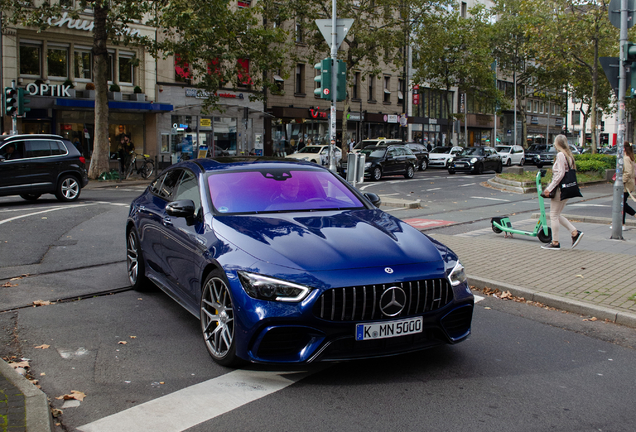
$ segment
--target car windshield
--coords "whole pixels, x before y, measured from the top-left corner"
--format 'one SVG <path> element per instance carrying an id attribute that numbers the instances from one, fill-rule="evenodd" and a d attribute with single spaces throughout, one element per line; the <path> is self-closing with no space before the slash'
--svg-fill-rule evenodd
<path id="1" fill-rule="evenodd" d="M 450 147 L 436 147 L 432 149 L 431 153 L 450 153 L 450 152 L 452 148 Z"/>
<path id="2" fill-rule="evenodd" d="M 497 146 L 496 149 L 497 152 L 508 153 L 511 151 L 511 147 L 509 146 Z"/>
<path id="3" fill-rule="evenodd" d="M 476 155 L 483 156 L 484 154 L 484 148 L 482 147 L 469 147 L 471 148 L 466 148 L 461 154 L 462 156 L 471 155 Z"/>
<path id="4" fill-rule="evenodd" d="M 275 168 L 252 169 L 241 171 L 223 172 L 209 175 L 208 181 L 212 204 L 219 213 L 250 214 L 273 212 L 329 210 L 356 209 L 364 208 L 363 204 L 351 190 L 331 172 L 325 170 L 294 168 Z"/>
<path id="5" fill-rule="evenodd" d="M 547 149 L 546 151 L 550 153 L 557 153 L 557 151 L 555 147 L 556 146 L 550 145 Z"/>
<path id="6" fill-rule="evenodd" d="M 546 147 L 543 145 L 539 145 L 533 144 L 535 145 L 531 145 L 528 149 L 528 151 L 540 151 L 544 149 Z"/>
<path id="7" fill-rule="evenodd" d="M 298 151 L 298 153 L 310 153 L 314 154 L 319 152 L 321 148 L 320 146 L 307 146 Z"/>
<path id="8" fill-rule="evenodd" d="M 365 147 L 361 152 L 361 153 L 366 155 L 366 157 L 369 157 L 380 158 L 384 156 L 386 152 L 386 147 Z"/>

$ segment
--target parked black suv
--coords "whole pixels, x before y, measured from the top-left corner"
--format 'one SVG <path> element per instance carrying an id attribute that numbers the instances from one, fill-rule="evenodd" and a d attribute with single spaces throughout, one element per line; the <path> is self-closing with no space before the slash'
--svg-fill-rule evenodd
<path id="1" fill-rule="evenodd" d="M 418 162 L 417 157 L 413 154 L 409 148 L 404 145 L 390 145 L 386 146 L 367 146 L 359 152 L 365 154 L 365 167 L 364 176 L 376 181 L 386 175 L 402 175 L 409 180 L 414 177 L 414 173 Z"/>
<path id="2" fill-rule="evenodd" d="M 30 134 L 24 135 L 1 136 L 0 141 L 0 196 L 19 195 L 23 198 L 30 201 L 37 200 L 42 194 L 52 193 L 61 201 L 73 201 L 78 199 L 82 189 L 88 182 L 85 159 L 71 142 L 58 135 L 40 135 Z"/>
<path id="3" fill-rule="evenodd" d="M 409 142 L 404 145 L 408 147 L 417 158 L 418 160 L 418 164 L 417 166 L 419 170 L 424 171 L 428 168 L 429 153 L 426 147 L 422 144 L 414 142 Z"/>

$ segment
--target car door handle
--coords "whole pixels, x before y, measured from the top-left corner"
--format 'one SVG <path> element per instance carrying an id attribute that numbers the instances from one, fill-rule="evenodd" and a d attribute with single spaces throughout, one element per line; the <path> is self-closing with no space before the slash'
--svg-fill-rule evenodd
<path id="1" fill-rule="evenodd" d="M 171 221 L 170 217 L 164 217 L 162 220 L 163 225 L 166 226 L 171 226 L 174 224 Z"/>

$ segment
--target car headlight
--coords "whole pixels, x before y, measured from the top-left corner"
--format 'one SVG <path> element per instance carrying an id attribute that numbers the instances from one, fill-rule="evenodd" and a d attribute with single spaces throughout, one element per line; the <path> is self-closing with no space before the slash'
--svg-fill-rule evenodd
<path id="1" fill-rule="evenodd" d="M 254 273 L 239 271 L 238 276 L 244 290 L 251 297 L 263 300 L 287 302 L 300 302 L 306 297 L 312 288 Z"/>
<path id="2" fill-rule="evenodd" d="M 467 281 L 467 277 L 465 273 L 465 269 L 464 268 L 459 261 L 455 265 L 453 269 L 450 273 L 448 277 L 451 286 L 456 286 Z"/>
<path id="3" fill-rule="evenodd" d="M 371 162 L 366 162 L 365 164 L 365 168 L 370 168 L 372 164 Z"/>
<path id="4" fill-rule="evenodd" d="M 452 157 L 448 159 L 448 162 L 451 163 L 454 161 L 454 158 Z"/>
<path id="5" fill-rule="evenodd" d="M 472 164 L 476 163 L 478 159 L 476 158 L 472 158 L 470 161 L 471 165 Z"/>

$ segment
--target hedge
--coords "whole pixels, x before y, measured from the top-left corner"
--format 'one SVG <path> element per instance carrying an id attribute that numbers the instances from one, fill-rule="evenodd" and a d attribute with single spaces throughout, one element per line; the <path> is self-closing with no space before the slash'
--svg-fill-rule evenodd
<path id="1" fill-rule="evenodd" d="M 612 155 L 592 154 L 583 154 L 579 155 L 574 155 L 578 172 L 583 172 L 596 171 L 603 176 L 606 169 L 615 169 L 616 165 L 616 156 Z"/>

